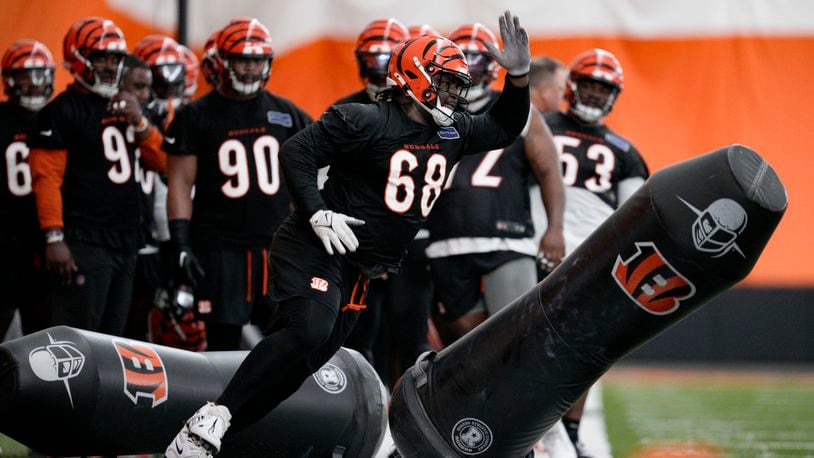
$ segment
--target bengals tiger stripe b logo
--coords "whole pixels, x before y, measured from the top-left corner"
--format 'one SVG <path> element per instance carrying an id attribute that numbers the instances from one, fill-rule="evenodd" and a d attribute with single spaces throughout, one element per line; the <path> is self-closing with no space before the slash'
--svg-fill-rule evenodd
<path id="1" fill-rule="evenodd" d="M 678 308 L 681 301 L 689 299 L 695 294 L 695 286 L 672 266 L 667 261 L 658 250 L 653 242 L 636 242 L 637 253 L 623 261 L 621 256 L 617 256 L 612 272 L 613 278 L 626 294 L 631 299 L 640 307 L 651 314 L 660 315 L 665 315 L 674 311 Z"/>
<path id="2" fill-rule="evenodd" d="M 141 397 L 151 400 L 150 407 L 155 407 L 168 399 L 168 384 L 166 372 L 160 357 L 154 349 L 145 344 L 133 341 L 114 340 L 113 344 L 116 351 L 119 356 L 122 367 L 124 382 L 124 392 L 137 406 Z"/>

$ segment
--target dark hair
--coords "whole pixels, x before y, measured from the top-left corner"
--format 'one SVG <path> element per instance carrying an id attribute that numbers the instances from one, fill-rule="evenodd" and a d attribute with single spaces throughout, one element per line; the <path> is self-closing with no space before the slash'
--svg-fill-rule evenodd
<path id="1" fill-rule="evenodd" d="M 533 59 L 531 62 L 529 76 L 530 85 L 535 86 L 542 82 L 549 81 L 559 69 L 564 69 L 565 67 L 561 62 L 553 58 L 546 56 L 541 56 Z"/>
<path id="2" fill-rule="evenodd" d="M 149 71 L 150 69 L 149 65 L 137 56 L 133 54 L 129 54 L 125 56 L 124 65 L 124 72 L 125 74 L 131 70 L 136 69 L 143 69 Z"/>

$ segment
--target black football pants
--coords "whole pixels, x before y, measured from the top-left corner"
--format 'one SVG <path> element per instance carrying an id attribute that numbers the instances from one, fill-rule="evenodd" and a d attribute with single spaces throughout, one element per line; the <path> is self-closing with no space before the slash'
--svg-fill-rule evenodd
<path id="1" fill-rule="evenodd" d="M 232 418 L 229 433 L 237 432 L 259 420 L 296 391 L 307 377 L 318 369 L 334 355 L 342 345 L 360 313 L 350 310 L 342 312 L 325 304 L 307 298 L 295 297 L 280 302 L 271 333 L 258 343 L 248 355 L 216 402 L 229 408 Z"/>

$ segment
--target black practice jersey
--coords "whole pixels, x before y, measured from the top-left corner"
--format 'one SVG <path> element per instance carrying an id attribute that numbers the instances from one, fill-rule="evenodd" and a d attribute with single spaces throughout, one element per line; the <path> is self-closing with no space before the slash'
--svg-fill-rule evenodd
<path id="1" fill-rule="evenodd" d="M 517 88 L 507 81 L 507 88 L 488 112 L 481 115 L 456 114 L 454 124 L 449 127 L 428 126 L 411 121 L 397 103 L 351 104 L 334 106 L 316 123 L 294 137 L 284 146 L 281 162 L 291 187 L 300 218 L 307 218 L 320 209 L 326 208 L 364 220 L 367 224 L 352 228 L 360 241 L 358 251 L 347 256 L 363 269 L 397 271 L 400 260 L 441 193 L 447 176 L 453 166 L 464 154 L 501 148 L 511 144 L 522 130 L 528 116 L 529 104 L 528 87 Z M 329 178 L 320 196 L 315 185 L 317 169 L 330 164 Z"/>
<path id="2" fill-rule="evenodd" d="M 362 89 L 362 90 L 355 92 L 344 97 L 336 101 L 333 105 L 337 105 L 351 103 L 360 103 L 364 104 L 375 103 L 377 101 L 371 100 L 366 90 Z"/>
<path id="3" fill-rule="evenodd" d="M 36 114 L 7 101 L 0 104 L 0 148 L 3 152 L 0 162 L 2 166 L 2 173 L 0 177 L 0 228 L 3 234 L 15 233 L 20 234 L 28 234 L 39 239 L 39 228 L 35 201 L 32 189 L 32 178 L 28 160 L 29 153 L 28 138 L 29 132 L 34 125 Z"/>
<path id="4" fill-rule="evenodd" d="M 438 199 L 428 223 L 432 241 L 456 238 L 529 238 L 535 234 L 530 214 L 529 188 L 530 167 L 526 158 L 523 139 L 519 138 L 509 146 L 463 157 L 450 173 L 442 196 Z M 476 114 L 486 111 L 497 98 L 499 93 L 492 91 L 490 102 Z"/>
<path id="5" fill-rule="evenodd" d="M 624 179 L 638 177 L 646 179 L 649 175 L 648 169 L 638 151 L 631 143 L 604 125 L 586 125 L 561 112 L 546 114 L 545 119 L 551 131 L 561 159 L 564 185 L 584 189 L 596 195 L 609 206 L 614 209 L 618 206 L 617 185 Z"/>
<path id="6" fill-rule="evenodd" d="M 139 195 L 140 191 L 135 177 L 137 171 L 133 130 L 124 117 L 111 115 L 107 108 L 109 100 L 94 93 L 84 92 L 71 85 L 38 113 L 36 130 L 31 134 L 31 147 L 55 150 L 67 150 L 67 160 L 61 192 L 63 201 L 63 217 L 66 227 L 79 227 L 106 230 L 137 230 L 141 219 Z"/>
<path id="7" fill-rule="evenodd" d="M 193 237 L 205 240 L 216 240 L 229 245 L 241 247 L 268 244 L 281 220 L 290 213 L 290 197 L 280 170 L 278 156 L 281 146 L 286 140 L 311 122 L 309 116 L 288 100 L 263 90 L 251 100 L 240 101 L 228 99 L 214 91 L 184 107 L 178 111 L 165 136 L 164 149 L 170 155 L 197 155 L 197 170 L 192 225 Z"/>
<path id="8" fill-rule="evenodd" d="M 550 129 L 561 160 L 565 190 L 564 233 L 566 245 L 566 253 L 570 253 L 586 239 L 600 224 L 606 220 L 619 205 L 620 195 L 620 183 L 629 183 L 635 186 L 643 182 L 648 176 L 648 170 L 641 156 L 632 144 L 603 125 L 587 125 L 579 122 L 568 115 L 560 112 L 546 115 L 545 119 Z"/>

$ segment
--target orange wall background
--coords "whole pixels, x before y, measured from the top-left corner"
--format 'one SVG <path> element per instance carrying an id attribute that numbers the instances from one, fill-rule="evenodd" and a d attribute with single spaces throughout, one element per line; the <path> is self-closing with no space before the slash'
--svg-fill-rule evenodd
<path id="1" fill-rule="evenodd" d="M 626 37 L 584 36 L 542 39 L 532 36 L 532 54 L 547 54 L 568 63 L 579 52 L 592 47 L 602 47 L 615 53 L 625 69 L 625 88 L 607 123 L 635 143 L 653 171 L 678 161 L 733 143 L 742 143 L 760 152 L 776 170 L 788 188 L 790 205 L 786 215 L 747 282 L 754 285 L 814 286 L 814 251 L 808 231 L 814 226 L 814 152 L 808 144 L 808 132 L 812 132 L 814 99 L 814 36 L 732 36 L 672 39 L 641 39 Z M 333 101 L 360 88 L 352 53 L 355 36 L 316 39 L 276 55 L 269 89 L 292 100 L 316 118 Z M 74 21 L 82 16 L 95 15 L 110 18 L 123 29 L 131 49 L 140 38 L 151 33 L 173 33 L 133 19 L 111 8 L 102 0 L 89 0 L 67 4 L 43 0 L 3 0 L 4 14 L 0 16 L 0 48 L 4 49 L 16 38 L 34 38 L 44 42 L 51 50 L 59 65 L 62 60 L 61 38 Z M 71 79 L 65 70 L 59 70 L 56 78 L 58 91 Z"/>

